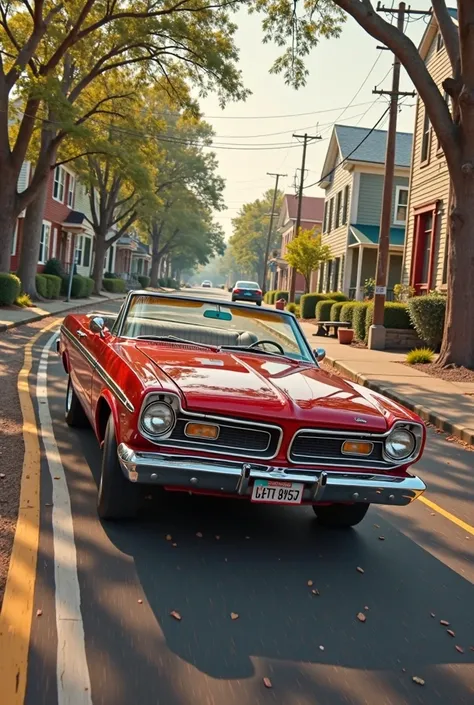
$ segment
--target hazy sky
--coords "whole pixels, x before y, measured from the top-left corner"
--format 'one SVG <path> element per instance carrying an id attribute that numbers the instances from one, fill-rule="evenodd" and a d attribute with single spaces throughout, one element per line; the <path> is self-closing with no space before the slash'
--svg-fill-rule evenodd
<path id="1" fill-rule="evenodd" d="M 348 19 L 339 40 L 324 40 L 308 59 L 310 73 L 306 87 L 297 91 L 285 85 L 282 75 L 269 75 L 269 69 L 279 52 L 278 48 L 261 42 L 260 17 L 240 11 L 236 17 L 238 25 L 237 44 L 240 50 L 240 64 L 245 84 L 253 93 L 244 103 L 230 103 L 222 112 L 214 95 L 201 102 L 206 118 L 216 130 L 215 149 L 220 165 L 220 172 L 227 182 L 225 194 L 227 210 L 217 216 L 229 237 L 232 233 L 231 218 L 237 214 L 241 205 L 257 198 L 268 188 L 273 188 L 274 181 L 266 172 L 281 172 L 289 175 L 280 183 L 285 191 L 294 193 L 294 175 L 301 162 L 302 150 L 291 133 L 321 134 L 322 139 L 308 147 L 306 184 L 310 184 L 320 177 L 329 138 L 334 122 L 372 127 L 387 107 L 387 98 L 378 98 L 372 94 L 374 86 L 390 90 L 392 57 L 391 52 L 376 50 L 377 42 L 367 35 L 352 19 Z M 399 115 L 398 130 L 413 132 L 415 98 L 408 98 Z M 426 27 L 427 17 L 407 24 L 407 34 L 418 43 Z M 377 57 L 379 58 L 371 74 L 350 107 L 345 110 L 367 76 Z M 412 85 L 403 70 L 401 90 L 412 90 Z M 322 191 L 316 187 L 306 190 L 306 195 L 322 195 Z M 417 9 L 428 9 L 430 2 L 423 0 L 416 5 Z M 296 117 L 268 117 L 294 114 Z M 225 144 L 227 148 L 217 148 L 218 144 Z M 255 150 L 266 145 L 267 149 Z M 244 145 L 254 149 L 242 149 Z"/>

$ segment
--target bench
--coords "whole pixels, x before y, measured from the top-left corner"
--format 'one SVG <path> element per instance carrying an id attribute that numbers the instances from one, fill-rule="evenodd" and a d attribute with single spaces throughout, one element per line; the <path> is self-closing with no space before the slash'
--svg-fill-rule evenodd
<path id="1" fill-rule="evenodd" d="M 316 333 L 313 333 L 313 336 L 321 336 L 326 337 L 330 335 L 331 328 L 334 330 L 334 337 L 337 337 L 337 332 L 338 328 L 347 328 L 351 326 L 351 322 L 331 321 L 316 321 L 315 324 L 318 325 L 318 329 Z"/>

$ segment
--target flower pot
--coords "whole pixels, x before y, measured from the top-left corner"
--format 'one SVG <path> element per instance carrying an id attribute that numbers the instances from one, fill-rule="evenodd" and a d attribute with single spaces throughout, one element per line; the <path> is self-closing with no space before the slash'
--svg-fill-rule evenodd
<path id="1" fill-rule="evenodd" d="M 340 344 L 346 345 L 350 345 L 353 339 L 354 335 L 354 330 L 349 328 L 338 328 L 338 339 Z"/>

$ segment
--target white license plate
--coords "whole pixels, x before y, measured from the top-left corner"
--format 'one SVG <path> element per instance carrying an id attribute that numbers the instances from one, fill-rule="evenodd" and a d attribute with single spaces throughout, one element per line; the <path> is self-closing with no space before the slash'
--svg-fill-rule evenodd
<path id="1" fill-rule="evenodd" d="M 296 483 L 280 481 L 264 480 L 255 480 L 251 497 L 251 501 L 256 502 L 284 504 L 301 504 L 303 496 L 304 485 L 301 483 Z"/>

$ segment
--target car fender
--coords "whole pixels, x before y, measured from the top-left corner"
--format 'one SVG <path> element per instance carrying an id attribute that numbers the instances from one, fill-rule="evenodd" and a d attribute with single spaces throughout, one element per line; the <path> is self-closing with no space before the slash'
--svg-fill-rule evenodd
<path id="1" fill-rule="evenodd" d="M 95 418 L 95 430 L 98 440 L 102 445 L 105 435 L 105 431 L 108 419 L 111 413 L 113 419 L 117 437 L 117 442 L 120 443 L 120 418 L 117 399 L 106 387 L 101 393 L 97 401 L 94 418 Z"/>

